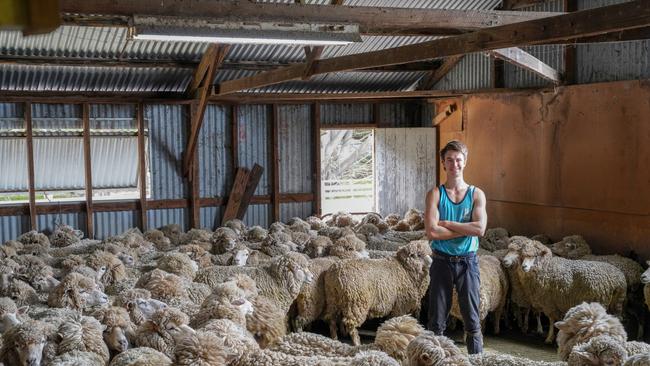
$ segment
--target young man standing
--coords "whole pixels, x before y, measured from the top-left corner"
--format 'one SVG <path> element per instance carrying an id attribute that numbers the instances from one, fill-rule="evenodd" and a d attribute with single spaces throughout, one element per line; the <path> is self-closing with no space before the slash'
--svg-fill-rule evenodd
<path id="1" fill-rule="evenodd" d="M 441 160 L 447 175 L 446 183 L 428 192 L 426 197 L 425 230 L 433 250 L 433 261 L 430 269 L 429 316 L 427 328 L 438 335 L 442 335 L 445 329 L 452 302 L 452 289 L 456 288 L 466 336 L 467 349 L 470 354 L 481 353 L 483 349 L 483 342 L 480 325 L 479 311 L 480 279 L 478 260 L 476 253 L 478 246 L 478 237 L 484 234 L 487 222 L 485 193 L 478 188 L 470 185 L 464 181 L 463 174 L 467 159 L 467 148 L 461 141 L 450 141 L 440 152 Z"/>

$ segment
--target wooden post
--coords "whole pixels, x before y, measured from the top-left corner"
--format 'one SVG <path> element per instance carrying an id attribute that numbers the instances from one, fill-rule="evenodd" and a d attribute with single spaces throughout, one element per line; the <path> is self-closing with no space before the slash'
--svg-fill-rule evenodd
<path id="1" fill-rule="evenodd" d="M 91 154 L 89 117 L 90 112 L 88 103 L 83 103 L 82 108 L 83 132 L 84 165 L 85 175 L 86 205 L 85 203 L 86 214 L 87 238 L 94 239 L 94 218 L 93 203 L 92 170 Z"/>
<path id="2" fill-rule="evenodd" d="M 272 186 L 272 202 L 273 210 L 272 221 L 276 222 L 280 220 L 280 204 L 279 197 L 280 199 L 279 188 L 279 168 L 278 135 L 278 108 L 277 104 L 273 104 L 272 107 L 271 141 L 272 155 L 272 177 L 273 181 Z"/>
<path id="3" fill-rule="evenodd" d="M 142 233 L 148 229 L 147 216 L 147 173 L 145 152 L 146 154 L 145 135 L 144 104 L 140 102 L 137 107 L 138 140 L 139 175 L 140 195 L 140 220 Z"/>
<path id="4" fill-rule="evenodd" d="M 238 144 L 239 136 L 239 132 L 238 117 L 239 105 L 234 103 L 231 107 L 231 128 L 232 132 L 231 139 L 232 156 L 232 161 L 233 183 L 235 174 L 234 174 L 239 166 Z"/>
<path id="5" fill-rule="evenodd" d="M 190 228 L 200 228 L 200 203 L 199 201 L 200 197 L 199 176 L 199 163 L 198 154 L 194 154 L 192 161 L 191 168 L 188 175 L 190 186 Z M 200 113 L 199 106 L 193 103 L 190 107 L 191 111 L 191 116 L 190 123 L 192 124 L 191 128 L 194 132 L 195 124 L 199 123 L 195 113 Z M 198 142 L 198 133 L 196 138 Z M 189 151 L 185 152 L 189 154 Z"/>
<path id="6" fill-rule="evenodd" d="M 312 145 L 314 146 L 313 155 L 313 190 L 314 197 L 313 206 L 314 215 L 321 217 L 320 216 L 322 211 L 321 208 L 321 160 L 320 131 L 321 127 L 320 110 L 320 103 L 314 103 L 312 106 L 312 126 L 313 130 Z"/>
<path id="7" fill-rule="evenodd" d="M 564 79 L 564 83 L 568 85 L 577 83 L 577 70 L 576 72 L 577 65 L 576 54 L 577 52 L 576 45 L 568 44 L 564 46 L 564 58 L 565 64 Z M 577 0 L 564 0 L 564 12 L 573 12 L 578 11 Z"/>
<path id="8" fill-rule="evenodd" d="M 36 216 L 37 214 L 36 210 L 35 195 L 34 168 L 33 139 L 32 125 L 31 102 L 26 102 L 24 105 L 24 115 L 26 127 L 27 158 L 28 168 L 28 178 L 29 206 L 30 222 L 31 230 L 37 230 Z"/>

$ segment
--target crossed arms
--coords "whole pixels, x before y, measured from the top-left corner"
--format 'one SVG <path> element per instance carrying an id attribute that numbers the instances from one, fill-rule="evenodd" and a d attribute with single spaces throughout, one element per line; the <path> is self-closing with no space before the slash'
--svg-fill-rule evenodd
<path id="1" fill-rule="evenodd" d="M 474 196 L 474 207 L 472 213 L 472 222 L 462 223 L 451 221 L 439 220 L 439 214 L 438 205 L 440 198 L 440 193 L 437 187 L 427 193 L 425 206 L 425 232 L 429 240 L 445 240 L 452 239 L 464 236 L 482 236 L 485 231 L 487 223 L 486 204 L 486 200 L 484 192 L 478 188 L 475 189 Z"/>

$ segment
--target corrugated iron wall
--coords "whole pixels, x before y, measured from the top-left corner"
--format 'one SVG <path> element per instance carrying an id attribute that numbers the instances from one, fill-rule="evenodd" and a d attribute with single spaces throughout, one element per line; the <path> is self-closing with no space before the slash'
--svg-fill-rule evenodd
<path id="1" fill-rule="evenodd" d="M 395 128 L 404 127 L 422 127 L 422 121 L 426 118 L 423 106 L 420 101 L 414 102 L 388 103 L 380 103 L 378 109 L 379 107 L 378 125 L 382 127 L 391 127 Z"/>
<path id="2" fill-rule="evenodd" d="M 3 243 L 8 240 L 15 239 L 22 234 L 26 232 L 30 231 L 30 218 L 27 216 L 0 216 L 0 242 Z"/>
<path id="3" fill-rule="evenodd" d="M 119 211 L 115 212 L 95 212 L 93 218 L 95 239 L 101 239 L 99 240 L 122 233 L 129 229 L 137 226 L 138 222 L 138 213 L 134 211 Z M 154 227 L 150 222 L 149 226 Z"/>
<path id="4" fill-rule="evenodd" d="M 313 214 L 313 206 L 312 202 L 300 202 L 298 203 L 282 203 L 280 206 L 280 221 L 285 222 L 294 217 L 299 217 L 303 219 Z"/>
<path id="5" fill-rule="evenodd" d="M 147 219 L 149 228 L 158 228 L 165 225 L 174 223 L 179 225 L 183 231 L 187 231 L 189 227 L 189 216 L 186 209 L 181 208 L 177 209 L 167 209 L 147 210 Z"/>
<path id="6" fill-rule="evenodd" d="M 37 224 L 38 230 L 49 234 L 54 231 L 56 225 L 65 224 L 77 229 L 87 232 L 86 227 L 86 215 L 84 212 L 76 213 L 65 213 L 61 213 L 40 215 L 37 215 Z M 27 216 L 27 221 L 30 221 Z"/>
<path id="7" fill-rule="evenodd" d="M 313 170 L 312 133 L 311 106 L 307 105 L 290 105 L 278 107 L 278 140 L 280 191 L 282 193 L 300 193 L 312 191 L 313 178 L 312 174 Z"/>
<path id="8" fill-rule="evenodd" d="M 248 226 L 258 225 L 266 228 L 270 225 L 271 221 L 271 204 L 258 204 L 256 205 L 250 205 L 247 210 L 243 220 Z"/>
<path id="9" fill-rule="evenodd" d="M 482 53 L 472 53 L 464 56 L 462 60 L 434 86 L 434 90 L 472 90 L 489 88 L 491 85 L 492 61 L 489 57 Z"/>
<path id="10" fill-rule="evenodd" d="M 240 167 L 251 168 L 256 163 L 264 167 L 264 171 L 254 195 L 263 195 L 270 194 L 271 190 L 271 175 L 270 171 L 271 163 L 270 138 L 271 124 L 271 106 L 265 105 L 242 105 L 238 107 L 238 162 Z"/>
<path id="11" fill-rule="evenodd" d="M 370 104 L 353 103 L 349 104 L 321 104 L 320 117 L 322 126 L 325 126 L 335 124 L 365 124 L 374 122 L 373 106 Z"/>
<path id="12" fill-rule="evenodd" d="M 215 105 L 209 105 L 206 109 L 203 124 L 198 142 L 197 151 L 199 158 L 199 174 L 200 196 L 207 197 L 224 196 L 228 194 L 228 190 L 232 182 L 233 177 L 232 156 L 232 146 L 231 142 L 232 138 L 231 111 L 229 106 Z"/>

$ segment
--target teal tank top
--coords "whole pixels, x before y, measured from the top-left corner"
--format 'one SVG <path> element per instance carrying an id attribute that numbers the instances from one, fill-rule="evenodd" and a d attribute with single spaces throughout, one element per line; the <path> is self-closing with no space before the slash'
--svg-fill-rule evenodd
<path id="1" fill-rule="evenodd" d="M 453 221 L 462 223 L 471 222 L 472 218 L 473 204 L 474 186 L 469 186 L 464 198 L 458 203 L 454 203 L 448 196 L 444 184 L 439 187 L 440 198 L 438 207 L 439 211 L 439 220 Z M 479 241 L 477 236 L 465 236 L 447 240 L 432 240 L 431 245 L 432 249 L 451 255 L 465 255 L 471 252 L 478 251 Z"/>

